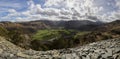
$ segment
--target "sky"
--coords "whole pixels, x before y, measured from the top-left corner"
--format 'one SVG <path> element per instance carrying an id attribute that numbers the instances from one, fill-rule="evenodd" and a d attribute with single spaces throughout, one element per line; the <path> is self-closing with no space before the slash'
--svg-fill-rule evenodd
<path id="1" fill-rule="evenodd" d="M 86 20 L 97 21 L 101 21 L 108 22 L 120 19 L 120 0 L 0 0 L 0 21 L 10 21 L 14 22 L 19 21 L 26 21 L 43 20 L 56 20 L 54 21 L 63 20 Z"/>

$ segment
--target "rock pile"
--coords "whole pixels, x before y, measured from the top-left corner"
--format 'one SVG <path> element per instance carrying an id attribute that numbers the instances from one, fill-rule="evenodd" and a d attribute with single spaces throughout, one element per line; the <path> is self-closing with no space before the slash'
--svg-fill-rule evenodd
<path id="1" fill-rule="evenodd" d="M 8 41 L 1 37 L 0 38 L 0 59 L 120 59 L 120 39 L 111 39 L 98 42 L 95 42 L 87 45 L 74 48 L 70 48 L 66 49 L 56 50 L 42 51 L 26 50 L 25 50 L 21 48 L 16 46 Z"/>

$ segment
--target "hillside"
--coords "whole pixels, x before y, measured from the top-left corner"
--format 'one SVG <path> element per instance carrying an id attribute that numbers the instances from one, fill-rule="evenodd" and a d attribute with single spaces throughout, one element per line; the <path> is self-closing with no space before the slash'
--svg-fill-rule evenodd
<path id="1" fill-rule="evenodd" d="M 41 22 L 0 22 L 0 27 L 2 27 L 6 28 L 6 29 L 11 31 L 12 30 L 21 30 L 25 33 L 28 34 L 26 33 L 32 34 L 30 33 L 35 33 L 36 31 L 41 29 L 45 29 L 50 28 L 48 26 Z"/>
<path id="2" fill-rule="evenodd" d="M 118 28 L 119 30 L 120 26 L 120 20 L 118 20 L 108 23 L 105 24 L 100 27 L 97 28 L 98 31 L 104 31 L 102 32 L 106 31 L 110 31 Z"/>
<path id="3" fill-rule="evenodd" d="M 57 21 L 43 20 L 39 20 L 37 21 L 23 22 L 0 22 L 0 27 L 2 27 L 6 28 L 6 29 L 11 31 L 12 30 L 20 30 L 24 32 L 26 34 L 31 34 L 37 32 L 38 30 L 45 29 L 70 29 L 82 31 L 89 31 L 93 30 L 97 27 L 102 25 L 105 23 L 99 22 L 94 22 L 86 20 L 81 20 L 83 21 L 78 20 L 64 21 Z"/>
<path id="4" fill-rule="evenodd" d="M 71 59 L 77 58 L 80 59 L 100 59 L 102 58 L 107 59 L 105 58 L 112 59 L 120 59 L 120 30 L 119 32 L 120 26 L 120 20 L 119 22 L 118 20 L 113 22 L 99 25 L 100 26 L 95 27 L 91 27 L 90 29 L 86 31 L 82 31 L 78 29 L 78 28 L 82 26 L 82 25 L 78 26 L 76 25 L 77 27 L 77 31 L 76 28 L 72 28 L 72 24 L 71 27 L 72 29 L 59 28 L 59 25 L 57 28 L 53 28 L 53 27 L 43 22 L 21 22 L 17 23 L 5 22 L 1 22 L 0 25 L 0 58 L 3 59 L 7 58 L 8 59 L 14 59 L 18 58 L 27 59 L 33 58 L 31 59 L 44 59 L 49 58 L 47 59 L 52 59 L 57 58 L 55 59 L 61 58 L 68 59 L 72 58 Z M 87 24 L 88 22 L 87 23 L 82 23 L 83 25 L 84 27 L 84 24 Z M 71 22 L 69 23 L 73 23 L 75 22 Z M 93 30 L 92 28 L 93 28 L 95 29 Z M 86 29 L 85 27 L 84 29 Z M 33 31 L 34 30 L 36 31 Z M 29 32 L 26 32 L 27 31 Z M 46 51 L 47 50 L 49 51 Z"/>
<path id="5" fill-rule="evenodd" d="M 6 37 L 8 41 L 9 41 L 15 44 L 16 45 L 26 49 L 30 49 L 31 48 L 37 50 L 42 50 L 57 49 L 72 47 L 76 46 L 76 42 L 73 42 L 77 40 L 74 40 L 75 35 L 82 33 L 85 33 L 83 32 L 87 33 L 88 31 L 92 31 L 94 29 L 98 26 L 102 25 L 102 23 L 96 24 L 98 23 L 86 20 L 82 21 L 77 20 L 71 21 L 56 21 L 42 20 L 37 20 L 39 21 L 22 22 L 0 22 L 0 29 L 1 31 L 0 36 Z M 45 35 L 41 36 L 43 35 L 40 36 L 48 38 L 47 39 L 47 41 L 42 39 L 44 41 L 40 41 L 41 38 L 37 38 L 37 40 L 34 40 L 34 37 L 41 37 L 38 35 L 39 36 L 34 36 L 41 30 L 43 30 L 43 34 Z M 56 35 L 60 35 L 60 37 L 55 39 L 54 38 L 54 36 L 50 35 L 50 31 L 52 30 L 56 30 L 55 31 L 59 33 L 57 34 L 56 32 Z M 47 34 L 46 32 L 45 34 L 44 31 L 44 30 L 48 30 Z M 55 47 L 52 45 L 56 44 L 59 45 Z M 55 40 L 50 41 L 50 39 L 54 39 Z M 65 33 L 68 32 L 69 32 L 69 35 Z M 55 34 L 53 33 L 51 32 L 51 34 Z M 85 30 L 84 31 L 84 32 L 81 31 Z M 52 36 L 52 38 L 49 37 Z M 38 45 L 40 46 L 35 46 Z M 64 44 L 61 44 L 62 43 Z"/>
<path id="6" fill-rule="evenodd" d="M 91 22 L 91 21 L 82 21 L 80 22 L 80 21 L 65 21 L 65 23 L 64 24 L 62 23 L 62 21 L 59 22 L 57 21 L 53 21 L 51 22 L 51 21 L 48 21 L 46 22 L 46 20 L 43 22 L 43 19 L 42 22 L 41 21 L 31 21 L 31 22 L 17 22 L 17 23 L 12 23 L 12 22 L 1 22 L 1 27 L 0 27 L 0 36 L 2 36 L 5 37 L 9 41 L 20 47 L 25 48 L 25 49 L 33 49 L 33 50 L 38 50 L 39 51 L 39 50 L 53 50 L 53 49 L 72 48 L 72 47 L 77 47 L 78 46 L 86 45 L 85 45 L 93 42 L 101 41 L 101 40 L 114 39 L 114 38 L 119 38 L 120 37 L 120 31 L 119 30 L 120 29 L 120 26 L 119 23 L 120 21 L 115 21 L 110 23 L 105 23 L 103 24 L 103 23 Z M 57 25 L 55 26 L 55 24 L 58 24 L 59 23 L 63 24 L 64 26 L 62 29 L 61 26 Z M 93 27 L 91 24 L 97 24 L 98 26 Z M 89 27 L 84 27 L 90 25 L 90 28 Z M 82 31 L 82 29 L 86 29 L 86 30 Z M 65 26 L 64 24 L 69 24 Z M 53 25 L 53 23 L 54 23 L 54 26 L 50 26 Z M 66 26 L 67 26 L 68 28 L 66 29 Z M 79 29 L 79 28 L 82 28 L 82 29 Z M 70 26 L 68 27 L 68 25 Z M 56 46 L 54 46 L 55 44 Z M 51 25 L 48 25 L 51 24 Z M 77 25 L 75 26 L 75 25 Z M 13 30 L 13 29 L 15 29 Z M 50 22 L 50 23 L 49 23 Z M 55 23 L 54 23 L 55 22 Z M 47 23 L 48 23 L 48 24 Z M 55 27 L 54 26 L 55 26 Z M 54 28 L 53 27 L 54 27 Z"/>
<path id="7" fill-rule="evenodd" d="M 102 58 L 107 59 L 105 58 L 110 59 L 120 59 L 120 40 L 119 38 L 115 39 L 103 40 L 103 41 L 91 43 L 83 46 L 79 46 L 75 48 L 72 48 L 57 50 L 41 51 L 27 50 L 22 49 L 19 47 L 18 47 L 15 45 L 6 40 L 4 39 L 6 38 L 0 37 L 0 59 L 75 59 L 73 58 L 78 59 L 102 59 L 100 58 L 104 59 Z"/>
<path id="8" fill-rule="evenodd" d="M 81 44 L 86 44 L 86 43 L 98 41 L 103 40 L 109 39 L 118 38 L 120 37 L 120 21 L 118 20 L 116 21 L 115 21 L 108 23 L 102 25 L 98 27 L 93 31 L 92 31 L 89 33 L 82 36 L 79 36 L 77 40 L 81 42 Z M 84 40 L 85 43 L 83 43 Z"/>

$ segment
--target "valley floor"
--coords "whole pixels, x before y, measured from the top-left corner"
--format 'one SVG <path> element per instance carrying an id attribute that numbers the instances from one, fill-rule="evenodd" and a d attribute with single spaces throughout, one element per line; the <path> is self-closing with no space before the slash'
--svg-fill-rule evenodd
<path id="1" fill-rule="evenodd" d="M 2 37 L 0 37 L 0 59 L 120 59 L 120 39 L 111 39 L 98 42 L 90 43 L 92 44 L 87 44 L 87 45 L 74 48 L 70 48 L 66 49 L 57 50 L 41 51 L 27 50 L 21 49 L 23 48 L 18 47 L 15 45 L 6 40 Z"/>

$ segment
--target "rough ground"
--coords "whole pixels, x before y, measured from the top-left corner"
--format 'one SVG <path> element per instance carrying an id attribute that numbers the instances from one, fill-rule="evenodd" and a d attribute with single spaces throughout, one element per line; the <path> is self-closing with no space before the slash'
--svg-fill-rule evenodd
<path id="1" fill-rule="evenodd" d="M 7 41 L 2 37 L 0 37 L 0 59 L 120 59 L 120 39 L 111 39 L 98 42 L 95 42 L 87 45 L 74 48 L 64 49 L 58 50 L 42 51 L 26 50 L 25 50 L 21 48 L 16 46 L 8 41 Z"/>

